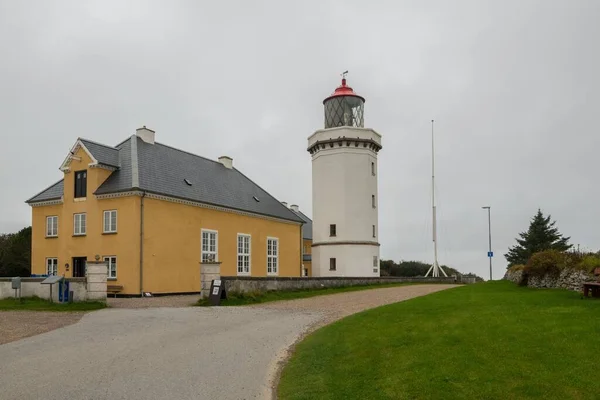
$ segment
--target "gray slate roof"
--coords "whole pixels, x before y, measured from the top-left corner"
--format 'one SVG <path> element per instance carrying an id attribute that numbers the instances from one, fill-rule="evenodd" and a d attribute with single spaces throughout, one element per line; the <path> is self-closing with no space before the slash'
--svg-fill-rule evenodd
<path id="1" fill-rule="evenodd" d="M 119 167 L 119 150 L 113 147 L 108 146 L 85 139 L 80 138 L 80 140 L 90 152 L 99 163 L 105 165 L 115 167 Z"/>
<path id="2" fill-rule="evenodd" d="M 300 217 L 305 223 L 303 226 L 303 239 L 312 240 L 312 221 L 310 218 L 300 211 L 296 212 L 292 210 L 292 211 Z"/>
<path id="3" fill-rule="evenodd" d="M 219 162 L 208 159 L 158 143 L 149 144 L 134 135 L 113 148 L 86 140 L 80 139 L 92 154 L 101 163 L 113 166 L 116 162 L 120 167 L 96 190 L 95 194 L 104 194 L 135 190 L 174 197 L 283 219 L 298 222 L 306 222 L 303 218 L 288 208 L 235 168 L 229 170 Z M 49 200 L 48 195 L 59 199 L 63 192 L 62 180 L 26 202 Z M 185 183 L 185 179 L 191 182 L 191 186 Z"/>
<path id="4" fill-rule="evenodd" d="M 64 189 L 64 180 L 62 179 L 57 182 L 31 198 L 31 199 L 27 200 L 27 203 L 45 201 L 59 199 L 62 197 Z"/>

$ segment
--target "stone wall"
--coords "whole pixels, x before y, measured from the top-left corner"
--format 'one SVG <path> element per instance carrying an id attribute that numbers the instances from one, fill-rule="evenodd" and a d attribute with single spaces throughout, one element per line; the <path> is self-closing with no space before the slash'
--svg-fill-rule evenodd
<path id="1" fill-rule="evenodd" d="M 523 274 L 523 270 L 518 270 L 516 271 L 508 269 L 505 274 L 503 278 L 504 280 L 508 280 L 513 282 L 517 284 L 520 284 L 522 279 Z"/>
<path id="2" fill-rule="evenodd" d="M 522 270 L 518 271 L 513 271 L 507 270 L 504 279 L 512 281 L 518 284 L 525 281 L 528 287 L 541 288 L 562 288 L 577 291 L 582 290 L 582 286 L 583 282 L 596 280 L 593 275 L 584 271 L 576 269 L 563 269 L 559 275 L 549 274 L 540 277 L 536 276 L 523 276 L 524 272 Z"/>
<path id="3" fill-rule="evenodd" d="M 415 277 L 411 278 L 405 277 L 376 277 L 372 278 L 368 277 L 361 278 L 339 277 L 235 277 L 220 277 L 227 292 L 276 291 L 288 290 L 309 289 L 366 285 L 373 285 L 391 283 L 443 283 L 447 284 L 462 283 L 472 283 L 470 282 L 462 282 L 460 278 L 450 277 L 431 278 Z"/>
<path id="4" fill-rule="evenodd" d="M 50 299 L 50 285 L 40 283 L 46 278 L 21 278 L 21 297 L 31 297 L 35 296 L 44 299 Z M 73 301 L 87 301 L 87 284 L 85 278 L 67 278 L 69 285 L 69 290 L 73 292 Z M 11 298 L 15 298 L 15 292 L 12 288 L 12 278 L 0 278 L 0 299 Z M 52 295 L 53 301 L 58 302 L 59 296 L 59 284 L 57 283 L 52 285 Z"/>

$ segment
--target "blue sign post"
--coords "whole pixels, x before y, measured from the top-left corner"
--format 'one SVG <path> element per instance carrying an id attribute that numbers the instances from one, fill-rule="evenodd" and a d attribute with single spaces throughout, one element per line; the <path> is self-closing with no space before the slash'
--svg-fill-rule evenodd
<path id="1" fill-rule="evenodd" d="M 489 258 L 492 258 L 493 256 L 493 252 L 491 251 L 490 250 L 487 254 Z"/>

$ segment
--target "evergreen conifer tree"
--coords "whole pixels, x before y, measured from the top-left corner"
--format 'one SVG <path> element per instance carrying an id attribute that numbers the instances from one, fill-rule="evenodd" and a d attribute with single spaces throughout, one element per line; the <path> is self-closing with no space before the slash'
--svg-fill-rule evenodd
<path id="1" fill-rule="evenodd" d="M 532 219 L 528 230 L 519 234 L 520 238 L 516 238 L 517 244 L 509 249 L 505 256 L 509 266 L 520 264 L 526 264 L 529 259 L 534 253 L 546 250 L 568 251 L 572 245 L 568 244 L 570 237 L 563 237 L 555 226 L 556 221 L 551 221 L 551 216 L 544 217 L 542 212 L 539 208 L 537 213 Z"/>

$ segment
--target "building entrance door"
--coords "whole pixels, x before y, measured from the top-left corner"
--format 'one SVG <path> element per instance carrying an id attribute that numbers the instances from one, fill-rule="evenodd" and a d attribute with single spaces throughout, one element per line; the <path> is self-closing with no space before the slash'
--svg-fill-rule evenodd
<path id="1" fill-rule="evenodd" d="M 73 277 L 85 277 L 85 274 L 87 257 L 74 257 L 72 262 L 73 268 Z"/>

